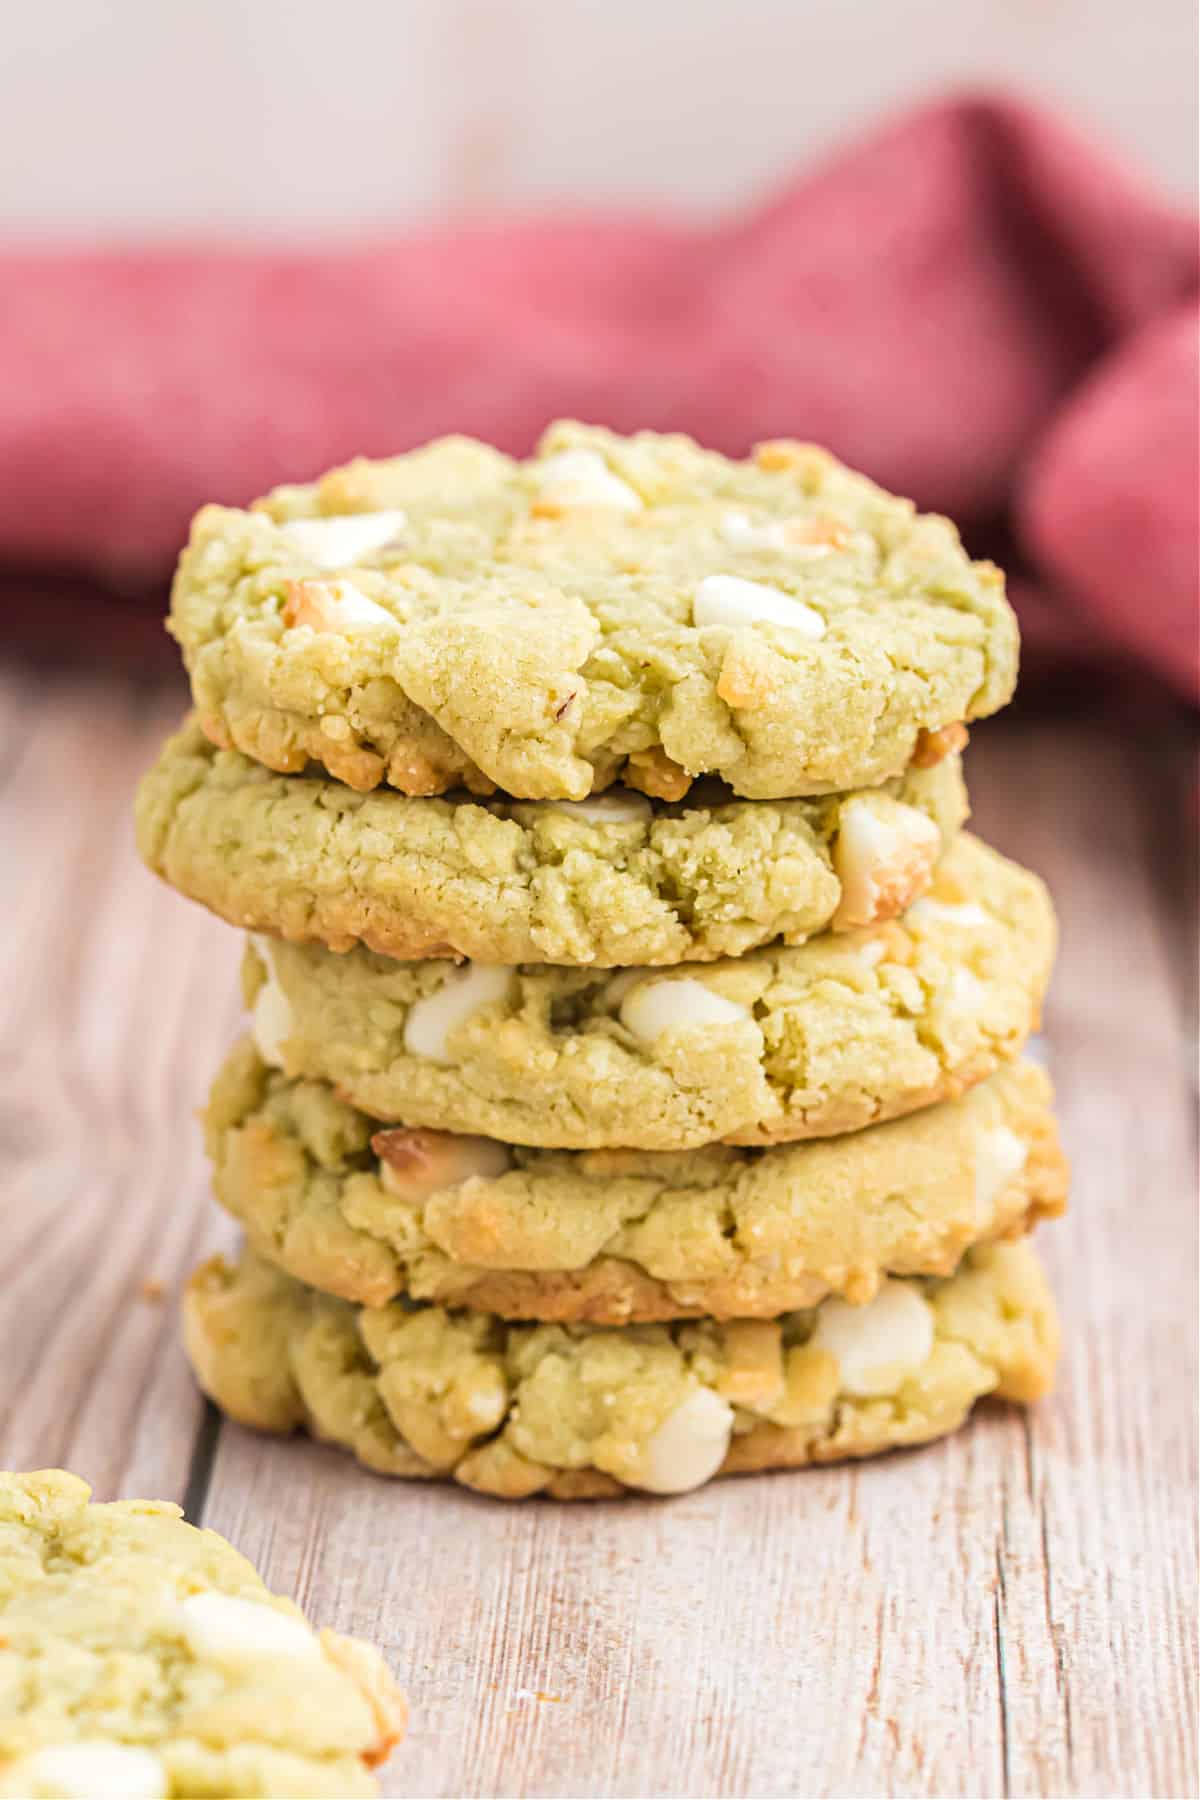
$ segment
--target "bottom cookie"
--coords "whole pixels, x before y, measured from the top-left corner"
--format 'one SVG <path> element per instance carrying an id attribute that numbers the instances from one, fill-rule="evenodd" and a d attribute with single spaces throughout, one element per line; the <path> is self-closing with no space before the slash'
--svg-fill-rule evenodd
<path id="1" fill-rule="evenodd" d="M 0 1475 L 0 1795 L 30 1800 L 77 1796 L 156 1800 L 166 1796 L 353 1796 L 379 1792 L 367 1766 L 382 1761 L 405 1730 L 406 1706 L 380 1655 L 366 1643 L 311 1629 L 297 1607 L 269 1592 L 249 1562 L 217 1534 L 187 1525 L 176 1505 L 140 1500 L 92 1505 L 85 1482 L 61 1470 Z"/>
<path id="2" fill-rule="evenodd" d="M 394 1303 L 371 1310 L 319 1294 L 246 1252 L 235 1267 L 215 1258 L 193 1274 L 184 1303 L 185 1342 L 201 1385 L 227 1414 L 245 1424 L 278 1433 L 304 1427 L 315 1437 L 341 1445 L 377 1472 L 408 1478 L 446 1477 L 495 1497 L 609 1498 L 633 1488 L 666 1494 L 692 1490 L 714 1476 L 863 1457 L 954 1431 L 984 1394 L 1030 1402 L 1048 1391 L 1058 1347 L 1058 1321 L 1040 1263 L 1027 1242 L 976 1248 L 948 1280 L 888 1279 L 866 1307 L 834 1298 L 778 1319 L 614 1327 L 510 1324 L 492 1314 Z"/>

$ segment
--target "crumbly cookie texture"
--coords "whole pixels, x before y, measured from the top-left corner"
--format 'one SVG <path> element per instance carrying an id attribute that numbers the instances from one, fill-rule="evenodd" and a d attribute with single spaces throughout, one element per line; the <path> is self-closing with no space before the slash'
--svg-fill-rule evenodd
<path id="1" fill-rule="evenodd" d="M 320 1295 L 247 1252 L 235 1268 L 216 1258 L 194 1274 L 185 1301 L 185 1341 L 201 1384 L 223 1410 L 244 1423 L 280 1433 L 303 1427 L 383 1473 L 414 1478 L 444 1476 L 505 1499 L 545 1493 L 564 1499 L 616 1495 L 629 1488 L 676 1494 L 718 1475 L 864 1456 L 949 1433 L 985 1393 L 1028 1402 L 1047 1391 L 1057 1350 L 1057 1323 L 1042 1271 L 1030 1246 L 1020 1243 L 974 1249 L 948 1281 L 889 1279 L 862 1308 L 837 1299 L 777 1319 L 622 1326 L 513 1325 L 489 1313 L 391 1305 L 374 1311 Z"/>
<path id="2" fill-rule="evenodd" d="M 830 1291 L 864 1304 L 888 1274 L 948 1275 L 971 1244 L 1019 1234 L 1064 1206 L 1068 1173 L 1051 1112 L 1049 1078 L 1031 1063 L 1005 1067 L 959 1100 L 849 1136 L 760 1150 L 715 1146 L 679 1153 L 619 1150 L 579 1152 L 510 1148 L 493 1140 L 405 1127 L 384 1128 L 338 1099 L 327 1083 L 288 1080 L 243 1040 L 217 1077 L 204 1121 L 217 1198 L 242 1224 L 255 1251 L 301 1281 L 348 1300 L 377 1307 L 398 1296 L 496 1312 L 508 1318 L 619 1324 L 690 1316 L 767 1317 L 819 1303 Z"/>
<path id="3" fill-rule="evenodd" d="M 683 970 L 604 972 L 481 964 L 397 963 L 358 948 L 341 957 L 320 948 L 255 938 L 246 960 L 246 991 L 260 1052 L 292 1075 L 327 1079 L 347 1099 L 377 1119 L 548 1147 L 685 1149 L 716 1141 L 761 1144 L 850 1131 L 954 1096 L 1015 1056 L 1036 1023 L 1054 952 L 1055 920 L 1043 883 L 964 832 L 942 859 L 928 895 L 888 923 Z"/>
<path id="4" fill-rule="evenodd" d="M 385 782 L 413 796 L 459 787 L 526 797 L 579 799 L 618 778 L 659 797 L 680 798 L 694 776 L 716 774 L 744 797 L 812 795 L 875 784 L 898 773 L 958 721 L 997 712 L 1014 688 L 1019 640 L 998 569 L 969 559 L 949 521 L 921 514 L 807 444 L 764 444 L 748 462 L 732 462 L 680 436 L 620 436 L 570 423 L 551 427 L 532 460 L 520 464 L 478 442 L 455 437 L 385 462 L 355 461 L 310 486 L 278 489 L 248 512 L 208 505 L 197 516 L 173 586 L 171 629 L 184 650 L 198 713 L 210 737 L 284 773 L 318 761 L 339 780 L 364 791 Z"/>
<path id="5" fill-rule="evenodd" d="M 412 799 L 385 789 L 363 795 L 325 777 L 276 775 L 237 752 L 216 750 L 193 722 L 170 741 L 138 791 L 138 845 L 152 870 L 232 923 L 341 951 L 358 942 L 394 959 L 453 958 L 574 965 L 663 965 L 737 955 L 769 941 L 800 942 L 827 928 L 846 929 L 893 917 L 926 890 L 938 859 L 967 816 L 959 757 L 907 773 L 877 789 L 812 800 L 734 801 L 723 788 L 671 806 L 621 789 L 580 802 Z"/>
<path id="6" fill-rule="evenodd" d="M 270 1593 L 249 1562 L 215 1533 L 185 1524 L 178 1506 L 146 1500 L 89 1505 L 89 1487 L 76 1476 L 55 1470 L 0 1476 L 0 1795 L 26 1800 L 110 1796 L 115 1800 L 157 1800 L 166 1796 L 346 1796 L 378 1793 L 368 1767 L 383 1760 L 405 1731 L 407 1704 L 377 1651 L 331 1631 L 313 1632 L 296 1605 Z"/>

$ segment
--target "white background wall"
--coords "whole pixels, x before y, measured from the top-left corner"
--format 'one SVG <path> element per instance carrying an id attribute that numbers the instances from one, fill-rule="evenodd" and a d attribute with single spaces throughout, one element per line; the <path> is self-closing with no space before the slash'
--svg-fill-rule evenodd
<path id="1" fill-rule="evenodd" d="M 726 204 L 766 186 L 796 163 L 894 105 L 964 82 L 999 83 L 1063 103 L 1137 157 L 1179 195 L 1195 189 L 1195 0 L 39 0 L 7 0 L 0 12 L 0 230 L 10 236 L 67 231 L 114 235 L 212 228 L 289 235 L 501 203 L 663 201 L 695 209 Z"/>

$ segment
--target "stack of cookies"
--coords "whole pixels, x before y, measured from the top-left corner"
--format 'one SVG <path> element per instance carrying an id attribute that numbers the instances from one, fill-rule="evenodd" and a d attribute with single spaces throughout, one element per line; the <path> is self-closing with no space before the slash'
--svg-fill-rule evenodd
<path id="1" fill-rule="evenodd" d="M 1027 1229 L 1063 1208 L 1067 1179 L 1043 1071 L 1019 1059 L 1051 971 L 1055 921 L 1041 882 L 964 832 L 963 722 L 1001 708 L 1016 681 L 1017 633 L 998 570 L 968 560 L 955 531 L 805 445 L 775 442 L 734 463 L 685 439 L 557 425 L 525 464 L 464 438 L 278 490 L 246 512 L 209 506 L 198 516 L 174 586 L 171 628 L 185 651 L 196 708 L 139 793 L 139 843 L 151 869 L 249 934 L 243 973 L 251 1027 L 218 1073 L 205 1120 L 218 1200 L 244 1227 L 246 1249 L 197 1271 L 185 1300 L 185 1340 L 201 1384 L 230 1416 L 269 1431 L 309 1430 L 383 1473 L 454 1480 L 500 1497 L 680 1493 L 718 1475 L 865 1455 L 949 1432 L 984 1394 L 1029 1401 L 1047 1389 L 1057 1349 L 1054 1311 Z"/>

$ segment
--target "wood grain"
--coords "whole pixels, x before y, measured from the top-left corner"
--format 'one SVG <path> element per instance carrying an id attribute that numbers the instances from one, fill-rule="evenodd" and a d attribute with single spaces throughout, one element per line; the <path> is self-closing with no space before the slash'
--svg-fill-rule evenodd
<path id="1" fill-rule="evenodd" d="M 1062 1297 L 1067 1349 L 1058 1397 L 1029 1416 L 996 1407 L 948 1444 L 869 1465 L 729 1482 L 673 1502 L 503 1507 L 438 1487 L 405 1486 L 362 1474 L 334 1452 L 208 1424 L 177 1349 L 172 1295 L 183 1272 L 225 1230 L 207 1204 L 193 1113 L 236 1021 L 237 936 L 158 887 L 134 861 L 129 792 L 179 703 L 114 686 L 0 674 L 0 992 L 0 1154 L 4 1169 L 0 1335 L 0 1451 L 7 1467 L 67 1461 L 106 1493 L 190 1494 L 196 1510 L 324 1621 L 378 1639 L 411 1690 L 414 1730 L 384 1780 L 395 1796 L 1186 1795 L 1196 1792 L 1194 1023 L 1188 979 L 1195 929 L 1187 755 L 1173 726 L 1144 744 L 1096 728 L 1013 721 L 978 732 L 970 763 L 977 827 L 1050 880 L 1063 917 L 1063 949 L 1045 1030 L 1075 1172 L 1074 1215 L 1041 1237 Z"/>

